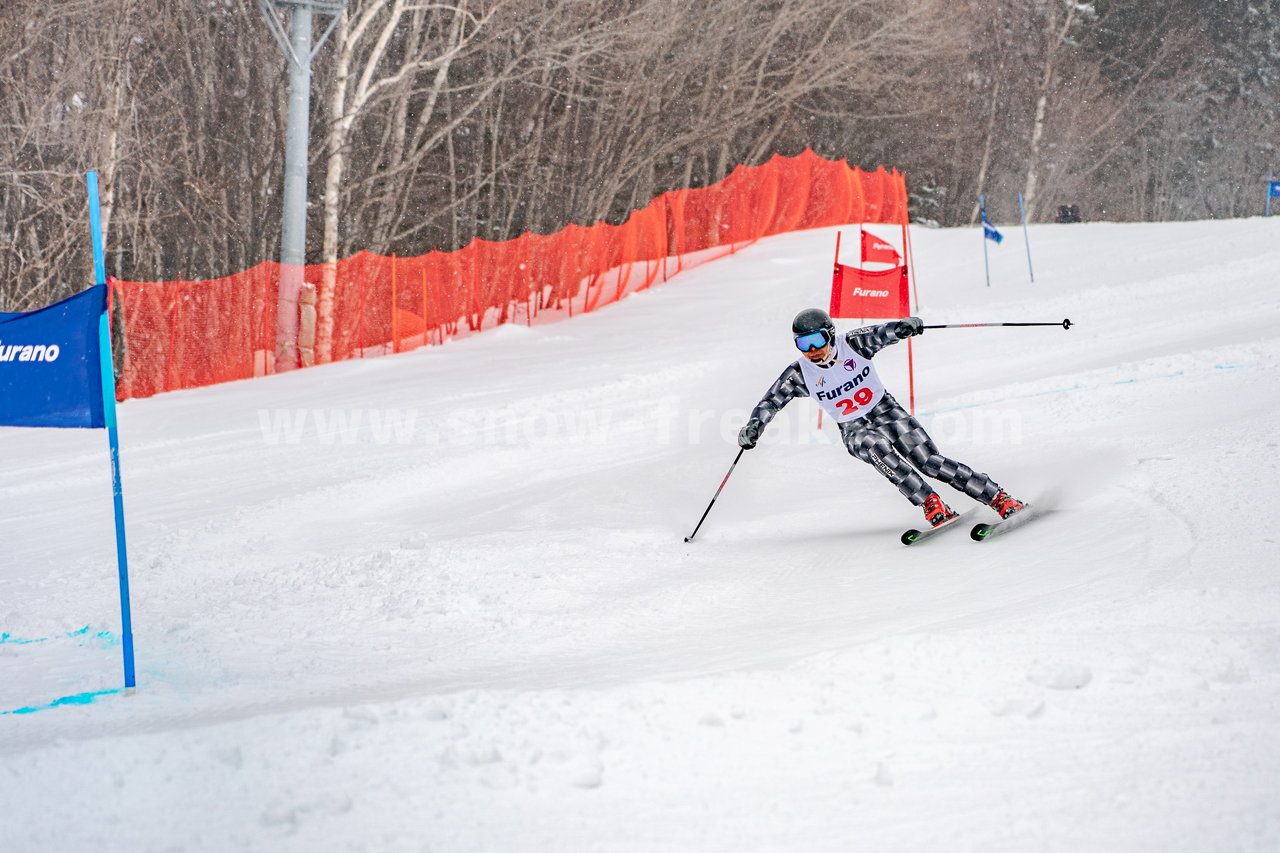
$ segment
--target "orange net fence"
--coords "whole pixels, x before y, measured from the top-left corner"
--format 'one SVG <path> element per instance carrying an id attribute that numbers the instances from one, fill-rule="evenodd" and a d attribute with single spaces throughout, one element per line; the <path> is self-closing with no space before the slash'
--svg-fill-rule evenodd
<path id="1" fill-rule="evenodd" d="M 905 181 L 897 170 L 869 172 L 807 152 L 793 158 L 777 156 L 759 167 L 740 166 L 716 185 L 663 193 L 620 225 L 569 226 L 553 235 L 526 234 L 500 243 L 477 239 L 461 250 L 400 258 L 362 252 L 329 265 L 306 265 L 299 296 L 282 298 L 282 266 L 270 261 L 225 278 L 197 281 L 145 282 L 112 281 L 116 330 L 124 330 L 117 394 L 119 400 L 269 374 L 305 365 L 405 351 L 512 322 L 535 324 L 592 311 L 701 263 L 732 253 L 766 236 L 796 230 L 852 223 L 904 223 L 908 220 Z M 318 311 L 321 318 L 312 324 L 280 313 Z M 316 330 L 314 343 L 296 338 L 309 328 Z"/>

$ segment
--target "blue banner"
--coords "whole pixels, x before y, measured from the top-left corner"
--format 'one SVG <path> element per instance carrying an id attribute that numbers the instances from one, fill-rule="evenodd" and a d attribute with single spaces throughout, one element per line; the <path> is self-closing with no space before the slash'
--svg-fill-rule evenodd
<path id="1" fill-rule="evenodd" d="M 38 311 L 15 314 L 0 314 L 0 426 L 101 428 L 106 426 L 100 344 L 100 321 L 107 308 L 107 287 L 98 284 L 77 295 Z"/>
<path id="2" fill-rule="evenodd" d="M 985 210 L 983 208 L 981 216 L 984 233 L 984 237 L 993 241 L 999 245 L 1003 239 L 1003 236 L 992 224 L 987 217 Z"/>
<path id="3" fill-rule="evenodd" d="M 1280 181 L 1275 181 L 1270 183 L 1269 188 L 1269 197 L 1280 198 Z"/>

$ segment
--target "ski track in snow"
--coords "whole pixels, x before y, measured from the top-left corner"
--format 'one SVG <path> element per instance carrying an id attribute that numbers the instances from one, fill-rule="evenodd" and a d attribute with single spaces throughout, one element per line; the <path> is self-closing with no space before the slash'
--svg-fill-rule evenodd
<path id="1" fill-rule="evenodd" d="M 811 400 L 793 402 L 742 460 L 694 543 L 683 543 L 734 457 L 736 428 L 794 352 L 785 331 L 794 311 L 826 301 L 834 229 L 778 235 L 588 316 L 536 328 L 511 327 L 411 353 L 127 402 L 120 412 L 140 693 L 120 696 L 118 612 L 105 440 L 97 431 L 0 429 L 0 712 L 0 849 L 163 850 L 1272 850 L 1279 847 L 1280 582 L 1276 579 L 1279 219 L 1188 223 L 1032 227 L 1037 281 L 1029 284 L 1021 239 L 992 248 L 992 287 L 984 286 L 978 230 L 913 231 L 922 314 L 928 323 L 1073 319 L 1074 328 L 931 330 L 914 342 L 918 411 L 944 452 L 989 472 L 1017 496 L 1053 502 L 1055 513 L 981 546 L 957 531 L 910 550 L 896 540 L 920 515 L 868 467 L 846 455 L 830 422 L 819 433 Z M 906 402 L 905 345 L 877 356 L 882 376 Z"/>

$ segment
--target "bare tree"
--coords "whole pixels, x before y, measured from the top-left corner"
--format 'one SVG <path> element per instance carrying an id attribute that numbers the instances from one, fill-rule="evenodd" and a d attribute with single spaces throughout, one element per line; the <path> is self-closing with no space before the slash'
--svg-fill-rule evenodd
<path id="1" fill-rule="evenodd" d="M 340 228 L 344 199 L 348 208 L 359 194 L 344 186 L 351 140 L 358 123 L 372 107 L 391 107 L 392 117 L 377 148 L 386 172 L 407 184 L 409 149 L 420 156 L 433 145 L 424 136 L 449 132 L 429 125 L 453 61 L 468 48 L 492 16 L 493 8 L 477 13 L 468 9 L 467 0 L 452 5 L 394 0 L 389 4 L 375 0 L 356 1 L 339 21 L 334 36 L 335 68 L 330 85 L 329 114 L 325 132 L 326 172 L 322 198 L 323 222 L 322 261 L 325 265 L 318 296 L 317 358 L 321 363 L 331 360 L 336 266 L 342 243 Z M 387 233 L 391 216 L 386 203 L 379 205 L 374 226 L 359 229 L 360 235 Z M 410 126 L 410 97 L 418 99 L 418 120 Z M 357 234 L 347 234 L 347 245 Z"/>
<path id="2" fill-rule="evenodd" d="M 1223 216 L 1257 212 L 1259 183 L 1273 163 L 1280 118 L 1277 0 L 1108 0 L 705 0 L 355 0 L 316 64 L 314 191 L 307 260 L 325 263 L 320 361 L 329 357 L 334 261 L 361 249 L 406 255 L 605 220 L 618 224 L 663 190 L 712 183 L 736 166 L 808 148 L 866 166 L 889 163 L 907 170 L 916 214 L 944 224 L 970 222 L 977 195 L 987 193 L 997 217 L 1022 190 L 1033 218 L 1047 219 L 1056 200 L 1074 201 L 1111 218 Z M 0 2 L 0 310 L 37 307 L 77 290 L 90 279 L 83 172 L 99 171 L 110 271 L 125 279 L 209 278 L 237 272 L 278 254 L 284 87 L 278 52 L 252 4 L 238 0 L 64 0 Z"/>
<path id="3" fill-rule="evenodd" d="M 0 252 L 1 293 L 10 307 L 30 307 L 76 291 L 90 280 L 83 172 L 97 169 L 101 180 L 104 227 L 110 271 L 124 277 L 164 279 L 182 274 L 212 276 L 245 268 L 270 255 L 272 233 L 262 225 L 270 218 L 276 182 L 263 176 L 278 174 L 278 158 L 272 153 L 280 102 L 273 81 L 263 77 L 248 34 L 256 23 L 241 3 L 219 0 L 199 7 L 156 0 L 80 0 L 56 5 L 18 0 L 0 10 L 0 77 L 3 158 L 0 162 L 0 239 L 16 250 Z"/>

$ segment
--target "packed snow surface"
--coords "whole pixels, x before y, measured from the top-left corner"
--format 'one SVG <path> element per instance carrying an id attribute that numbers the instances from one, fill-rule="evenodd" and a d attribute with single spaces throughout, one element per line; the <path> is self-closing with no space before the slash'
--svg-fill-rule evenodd
<path id="1" fill-rule="evenodd" d="M 980 544 L 955 531 L 908 550 L 897 537 L 923 517 L 866 464 L 849 457 L 810 399 L 794 401 L 739 464 L 694 542 L 684 543 L 734 458 L 736 429 L 794 352 L 788 322 L 798 309 L 827 302 L 835 229 L 775 236 L 590 315 L 531 328 L 512 325 L 438 347 L 124 403 L 120 415 L 139 693 L 121 694 L 120 625 L 106 440 L 102 431 L 0 429 L 0 850 L 545 851 L 1273 851 L 1280 846 L 1280 581 L 1277 577 L 1280 218 L 1155 225 L 1092 224 L 1030 228 L 1035 283 L 1016 229 L 992 253 L 988 287 L 978 229 L 913 231 L 920 314 L 929 323 L 1074 320 L 1074 328 L 933 329 L 913 342 L 916 408 L 944 451 L 1053 511 L 1005 537 Z M 889 388 L 906 403 L 908 347 L 900 343 L 876 357 Z M 943 488 L 958 509 L 973 502 Z"/>

